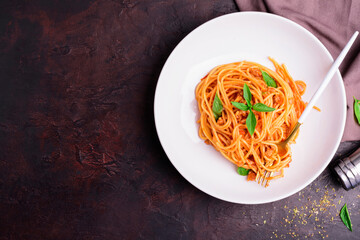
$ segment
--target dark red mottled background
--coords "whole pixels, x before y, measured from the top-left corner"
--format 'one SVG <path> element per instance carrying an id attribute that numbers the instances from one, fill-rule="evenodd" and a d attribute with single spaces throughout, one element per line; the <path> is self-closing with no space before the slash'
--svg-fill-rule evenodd
<path id="1" fill-rule="evenodd" d="M 158 76 L 170 52 L 183 37 L 196 27 L 210 19 L 237 10 L 233 0 L 170 0 L 166 1 L 96 0 L 90 1 L 80 0 L 4 1 L 0 1 L 0 239 L 262 239 L 291 237 L 292 232 L 302 238 L 312 233 L 315 238 L 341 236 L 347 239 L 355 238 L 360 232 L 360 215 L 357 209 L 359 190 L 345 192 L 327 170 L 313 184 L 302 191 L 303 195 L 320 199 L 323 188 L 317 193 L 314 186 L 330 186 L 349 203 L 353 205 L 354 233 L 350 233 L 338 220 L 332 223 L 323 222 L 323 230 L 313 227 L 317 220 L 310 218 L 308 226 L 284 225 L 284 220 L 289 213 L 283 209 L 284 205 L 295 208 L 300 205 L 296 195 L 275 203 L 253 206 L 231 204 L 211 197 L 194 188 L 174 169 L 162 149 L 156 134 L 153 118 L 153 98 Z M 338 156 L 348 151 L 358 143 L 348 143 L 341 146 Z"/>

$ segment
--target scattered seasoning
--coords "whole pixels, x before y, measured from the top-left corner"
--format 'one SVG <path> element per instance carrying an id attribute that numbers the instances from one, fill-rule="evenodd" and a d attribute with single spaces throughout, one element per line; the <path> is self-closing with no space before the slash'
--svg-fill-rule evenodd
<path id="1" fill-rule="evenodd" d="M 341 207 L 340 205 L 344 196 L 335 193 L 335 189 L 326 185 L 323 189 L 315 187 L 317 183 L 315 183 L 306 190 L 298 193 L 298 197 L 293 200 L 297 201 L 293 203 L 286 202 L 282 208 L 286 216 L 281 219 L 282 225 L 287 232 L 283 234 L 274 231 L 272 238 L 277 239 L 287 239 L 291 238 L 300 239 L 324 239 L 330 237 L 326 230 L 331 225 L 339 224 L 338 221 L 334 221 L 338 215 Z M 309 224 L 313 226 L 308 234 L 302 232 L 300 236 L 298 232 L 301 227 L 306 225 Z M 320 198 L 314 199 L 312 195 L 315 195 L 315 192 L 318 197 L 320 194 Z M 352 207 L 357 209 L 357 203 L 352 203 Z M 360 214 L 360 210 L 355 212 L 351 214 Z M 356 197 L 360 199 L 360 194 Z M 310 193 L 305 191 L 309 191 L 313 191 Z M 350 219 L 350 212 L 349 217 Z"/>
<path id="2" fill-rule="evenodd" d="M 295 214 L 299 213 L 299 212 L 296 207 L 293 209 L 294 213 Z"/>

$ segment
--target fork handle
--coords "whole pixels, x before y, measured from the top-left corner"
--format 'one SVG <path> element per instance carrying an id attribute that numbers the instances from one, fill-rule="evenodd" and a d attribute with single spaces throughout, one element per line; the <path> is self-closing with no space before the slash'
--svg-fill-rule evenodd
<path id="1" fill-rule="evenodd" d="M 307 106 L 300 117 L 298 121 L 301 125 L 302 124 L 309 113 L 324 90 L 330 81 L 340 65 L 354 42 L 359 33 L 360 32 L 356 31 L 351 38 L 332 65 L 330 69 L 326 75 L 322 83 L 311 99 Z"/>

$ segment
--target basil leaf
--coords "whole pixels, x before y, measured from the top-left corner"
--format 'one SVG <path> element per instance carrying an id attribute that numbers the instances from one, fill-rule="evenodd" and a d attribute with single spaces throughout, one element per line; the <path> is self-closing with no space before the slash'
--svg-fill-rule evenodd
<path id="1" fill-rule="evenodd" d="M 255 110 L 259 112 L 270 112 L 275 110 L 275 108 L 269 107 L 266 105 L 262 103 L 257 103 L 253 106 L 253 110 Z"/>
<path id="2" fill-rule="evenodd" d="M 277 85 L 274 79 L 266 72 L 261 70 L 262 74 L 264 80 L 267 85 L 268 86 L 272 87 L 277 88 Z"/>
<path id="3" fill-rule="evenodd" d="M 357 100 L 354 96 L 354 104 L 353 109 L 354 107 L 354 113 L 356 117 L 359 124 L 360 124 L 360 100 Z"/>
<path id="4" fill-rule="evenodd" d="M 351 231 L 352 231 L 352 226 L 350 217 L 347 207 L 346 203 L 342 208 L 340 212 L 340 215 L 341 219 L 346 227 Z"/>
<path id="5" fill-rule="evenodd" d="M 237 170 L 238 174 L 243 176 L 247 176 L 250 170 L 248 169 L 244 169 L 246 168 L 239 167 Z"/>
<path id="6" fill-rule="evenodd" d="M 215 119 L 218 120 L 218 119 L 221 115 L 222 109 L 223 111 L 223 106 L 220 99 L 219 98 L 217 94 L 218 93 L 216 93 L 213 104 L 212 109 Z"/>
<path id="7" fill-rule="evenodd" d="M 234 106 L 239 109 L 245 111 L 249 110 L 249 106 L 243 103 L 233 102 L 231 102 L 233 106 Z"/>
<path id="8" fill-rule="evenodd" d="M 256 123 L 256 118 L 254 114 L 250 108 L 250 111 L 246 120 L 246 125 L 250 134 L 253 135 L 254 131 L 255 131 Z"/>
<path id="9" fill-rule="evenodd" d="M 221 115 L 217 115 L 217 114 L 213 112 L 213 114 L 215 118 L 216 122 L 218 119 Z"/>
<path id="10" fill-rule="evenodd" d="M 246 101 L 248 106 L 252 106 L 251 103 L 252 95 L 249 88 L 247 84 L 245 82 L 243 89 L 243 96 Z"/>

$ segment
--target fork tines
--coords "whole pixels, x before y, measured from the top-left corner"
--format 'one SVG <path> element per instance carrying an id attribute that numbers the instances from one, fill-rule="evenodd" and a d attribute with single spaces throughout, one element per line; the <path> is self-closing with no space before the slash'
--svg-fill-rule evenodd
<path id="1" fill-rule="evenodd" d="M 272 176 L 272 172 L 265 171 L 264 174 L 259 177 L 257 177 L 257 181 L 259 185 L 260 184 L 262 186 L 267 187 L 269 185 L 269 181 L 268 178 Z"/>

